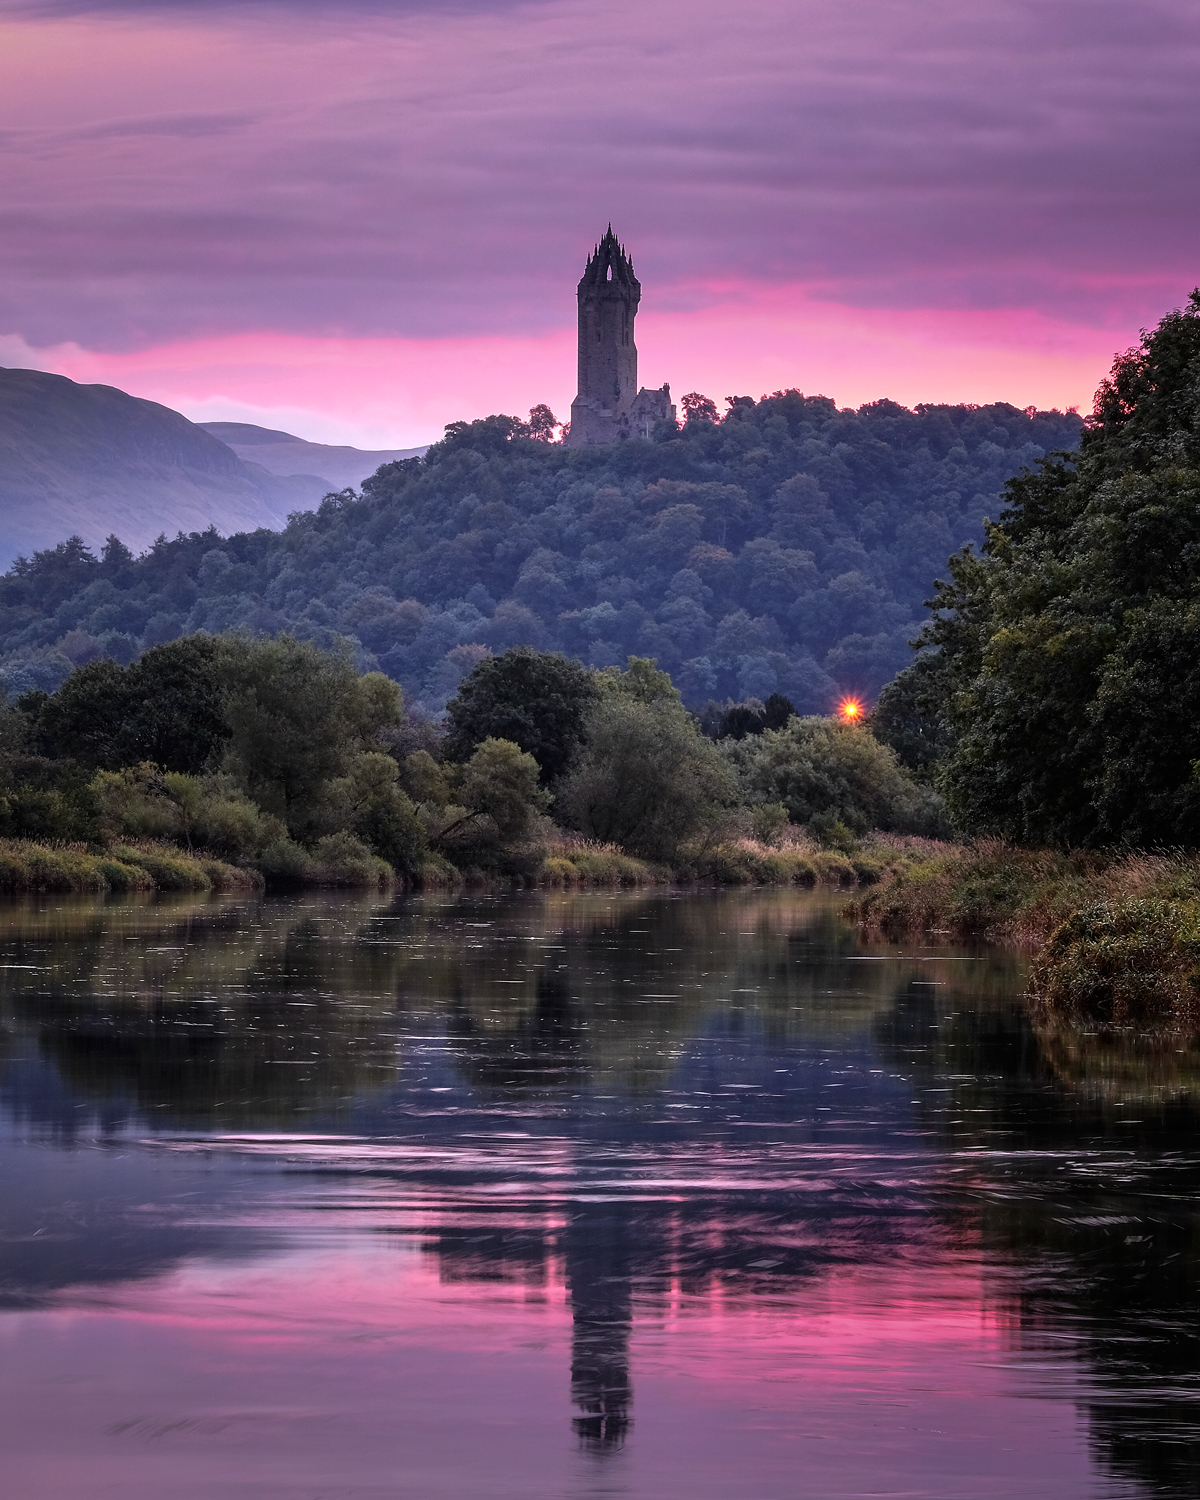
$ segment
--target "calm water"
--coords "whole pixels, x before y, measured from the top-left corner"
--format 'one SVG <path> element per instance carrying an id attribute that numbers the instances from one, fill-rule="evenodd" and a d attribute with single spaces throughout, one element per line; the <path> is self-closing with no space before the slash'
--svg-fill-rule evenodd
<path id="1" fill-rule="evenodd" d="M 5 1493 L 26 1500 L 330 1500 L 334 1497 L 623 1497 L 694 1500 L 864 1496 L 1191 1497 L 1200 1491 L 1200 1131 L 1200 1058 L 1035 1034 L 1019 1007 L 1020 962 L 1002 951 L 864 944 L 820 893 L 743 893 L 49 904 L 0 911 L 0 1455 Z"/>

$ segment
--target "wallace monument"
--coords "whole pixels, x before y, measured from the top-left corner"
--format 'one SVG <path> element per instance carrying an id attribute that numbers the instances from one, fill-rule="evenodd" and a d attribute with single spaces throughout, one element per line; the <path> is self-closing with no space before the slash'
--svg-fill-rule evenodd
<path id="1" fill-rule="evenodd" d="M 614 235 L 610 224 L 607 233 L 593 251 L 578 287 L 578 393 L 571 407 L 570 429 L 565 441 L 569 447 L 608 444 L 632 437 L 649 438 L 657 422 L 675 418 L 668 384 L 653 390 L 637 388 L 637 353 L 634 337 L 634 322 L 642 291 L 627 254 Z"/>

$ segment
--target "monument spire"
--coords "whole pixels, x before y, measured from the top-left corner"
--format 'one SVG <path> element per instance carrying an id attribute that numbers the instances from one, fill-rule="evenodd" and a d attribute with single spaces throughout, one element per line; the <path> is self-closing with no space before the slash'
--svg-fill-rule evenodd
<path id="1" fill-rule="evenodd" d="M 578 313 L 578 393 L 573 403 L 568 446 L 610 443 L 631 437 L 648 437 L 658 421 L 675 418 L 668 385 L 653 391 L 637 389 L 637 352 L 634 337 L 634 323 L 642 292 L 630 257 L 615 235 L 611 223 L 589 257 L 577 289 Z"/>

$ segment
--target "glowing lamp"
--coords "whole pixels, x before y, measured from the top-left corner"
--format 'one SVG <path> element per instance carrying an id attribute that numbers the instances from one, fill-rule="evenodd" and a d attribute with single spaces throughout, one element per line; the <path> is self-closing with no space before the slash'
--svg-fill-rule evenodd
<path id="1" fill-rule="evenodd" d="M 853 724 L 861 721 L 864 714 L 864 705 L 860 699 L 853 697 L 846 697 L 839 702 L 837 711 L 840 721 L 846 724 Z"/>

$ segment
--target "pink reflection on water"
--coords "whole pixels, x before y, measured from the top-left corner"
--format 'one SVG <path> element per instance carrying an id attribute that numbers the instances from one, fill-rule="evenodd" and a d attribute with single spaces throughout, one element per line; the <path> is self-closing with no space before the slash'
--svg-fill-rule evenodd
<path id="1" fill-rule="evenodd" d="M 218 1497 L 623 1495 L 694 1500 L 872 1495 L 1071 1497 L 1119 1494 L 1091 1466 L 1069 1358 L 1030 1370 L 1013 1345 L 1004 1305 L 990 1297 L 970 1236 L 952 1253 L 834 1267 L 809 1278 L 775 1276 L 769 1265 L 691 1285 L 674 1273 L 644 1295 L 635 1285 L 627 1353 L 633 1389 L 632 1422 L 619 1446 L 580 1442 L 573 1394 L 602 1379 L 620 1334 L 588 1375 L 578 1320 L 619 1320 L 619 1297 L 605 1309 L 602 1275 L 585 1288 L 558 1247 L 523 1267 L 475 1253 L 470 1224 L 454 1257 L 408 1237 L 338 1231 L 295 1235 L 284 1249 L 256 1259 L 193 1258 L 150 1280 L 71 1290 L 46 1308 L 0 1319 L 0 1431 L 9 1493 L 30 1500 L 214 1500 Z"/>

